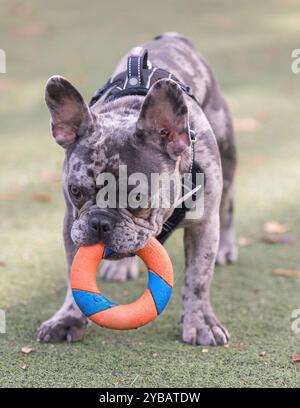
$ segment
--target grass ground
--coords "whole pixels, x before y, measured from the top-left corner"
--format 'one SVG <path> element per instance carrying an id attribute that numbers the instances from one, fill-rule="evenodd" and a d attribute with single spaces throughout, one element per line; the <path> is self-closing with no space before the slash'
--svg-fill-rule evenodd
<path id="1" fill-rule="evenodd" d="M 171 387 L 298 387 L 300 383 L 300 366 L 289 362 L 290 356 L 300 351 L 300 343 L 291 333 L 291 311 L 300 307 L 300 280 L 271 276 L 272 269 L 278 267 L 299 267 L 300 210 L 299 78 L 290 69 L 292 49 L 299 48 L 300 20 L 300 6 L 298 1 L 166 1 L 88 2 L 78 1 L 32 1 L 0 0 L 0 47 L 7 51 L 7 75 L 0 74 L 0 170 L 0 307 L 6 311 L 8 334 L 0 334 L 0 386 L 5 387 L 106 387 L 126 386 Z M 63 202 L 59 180 L 63 151 L 51 140 L 48 124 L 48 114 L 43 102 L 43 85 L 50 75 L 59 73 L 73 80 L 87 98 L 104 82 L 120 56 L 131 46 L 147 40 L 161 31 L 176 31 L 190 35 L 213 66 L 238 122 L 239 167 L 236 191 L 236 220 L 238 235 L 251 239 L 252 245 L 241 249 L 237 265 L 217 269 L 212 292 L 213 302 L 218 315 L 231 332 L 230 347 L 209 348 L 208 352 L 202 353 L 202 347 L 184 345 L 179 340 L 180 289 L 183 279 L 183 256 L 181 232 L 176 233 L 167 246 L 174 264 L 176 279 L 175 292 L 168 307 L 162 316 L 150 325 L 133 332 L 115 332 L 92 326 L 83 342 L 75 344 L 46 345 L 35 342 L 35 331 L 38 325 L 54 313 L 63 300 L 66 283 L 64 255 L 61 236 Z M 271 219 L 291 224 L 291 232 L 298 240 L 294 246 L 272 246 L 260 242 L 264 222 Z M 114 300 L 126 302 L 140 294 L 145 286 L 146 276 L 142 275 L 137 281 L 123 284 L 104 283 L 103 287 L 106 294 Z M 33 347 L 34 352 L 26 355 L 20 351 L 23 346 Z"/>

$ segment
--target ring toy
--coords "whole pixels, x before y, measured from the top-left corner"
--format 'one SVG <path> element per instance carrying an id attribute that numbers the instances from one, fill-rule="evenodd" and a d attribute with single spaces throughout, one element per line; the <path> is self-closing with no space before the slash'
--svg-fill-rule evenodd
<path id="1" fill-rule="evenodd" d="M 152 236 L 145 247 L 135 252 L 144 262 L 148 269 L 148 286 L 142 296 L 132 303 L 122 305 L 118 305 L 112 302 L 102 295 L 97 286 L 96 279 L 97 268 L 103 257 L 112 253 L 111 249 L 106 247 L 102 244 L 98 244 L 79 248 L 74 258 L 71 270 L 71 285 L 73 296 L 82 313 L 99 325 L 107 328 L 120 330 L 133 329 L 143 326 L 153 320 L 162 313 L 170 298 L 174 282 L 173 268 L 169 257 L 163 246 Z"/>

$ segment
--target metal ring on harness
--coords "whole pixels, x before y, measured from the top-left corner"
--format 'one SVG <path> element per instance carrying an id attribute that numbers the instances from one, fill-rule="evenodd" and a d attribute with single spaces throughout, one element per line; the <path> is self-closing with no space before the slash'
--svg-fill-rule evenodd
<path id="1" fill-rule="evenodd" d="M 97 244 L 92 246 L 80 247 L 74 259 L 71 270 L 71 285 L 73 296 L 82 313 L 90 319 L 101 326 L 108 328 L 121 330 L 137 328 L 146 324 L 155 319 L 165 308 L 170 298 L 174 282 L 174 278 L 172 264 L 166 251 L 162 245 L 152 236 L 144 248 L 140 249 L 136 253 L 144 262 L 148 269 L 148 286 L 143 295 L 138 299 L 130 304 L 118 305 L 112 302 L 102 295 L 97 286 L 96 281 L 96 270 L 103 256 L 111 254 L 111 250 L 102 244 Z"/>

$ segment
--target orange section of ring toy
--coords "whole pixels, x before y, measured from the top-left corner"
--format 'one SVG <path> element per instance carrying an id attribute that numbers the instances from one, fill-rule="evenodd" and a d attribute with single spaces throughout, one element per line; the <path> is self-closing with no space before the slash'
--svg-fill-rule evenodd
<path id="1" fill-rule="evenodd" d="M 157 312 L 156 307 L 149 289 L 147 288 L 143 295 L 135 301 L 129 304 L 115 306 L 100 312 L 94 314 L 88 317 L 96 323 L 104 327 L 121 330 L 132 329 L 142 326 L 153 320 L 157 317 Z"/>
<path id="2" fill-rule="evenodd" d="M 100 294 L 99 290 L 96 283 L 96 279 L 97 267 L 103 256 L 104 248 L 104 244 L 97 244 L 92 246 L 80 247 L 74 258 L 72 267 L 71 272 L 71 288 Z"/>
<path id="3" fill-rule="evenodd" d="M 146 246 L 135 253 L 144 261 L 147 266 L 149 270 L 153 271 L 172 287 L 173 287 L 174 283 L 174 277 L 172 272 L 171 274 L 172 269 L 172 265 L 169 257 L 164 247 L 153 237 L 151 237 Z"/>

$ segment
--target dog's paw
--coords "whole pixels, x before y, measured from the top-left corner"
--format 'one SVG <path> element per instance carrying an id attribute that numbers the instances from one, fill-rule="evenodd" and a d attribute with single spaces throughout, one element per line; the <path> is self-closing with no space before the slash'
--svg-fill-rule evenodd
<path id="1" fill-rule="evenodd" d="M 63 342 L 64 341 L 71 342 L 75 342 L 81 340 L 85 334 L 88 323 L 88 319 L 82 315 L 69 314 L 65 313 L 57 312 L 52 318 L 42 323 L 38 330 L 37 337 L 38 341 L 49 343 Z"/>
<path id="2" fill-rule="evenodd" d="M 137 260 L 133 257 L 129 257 L 131 258 L 126 258 L 119 260 L 112 261 L 106 260 L 103 264 L 100 270 L 100 275 L 104 280 L 111 281 L 117 281 L 122 282 L 133 279 L 137 278 L 139 273 L 139 268 Z"/>
<path id="3" fill-rule="evenodd" d="M 226 328 L 223 326 L 221 324 L 212 312 L 206 314 L 202 311 L 197 312 L 186 312 L 183 317 L 182 326 L 182 340 L 186 343 L 194 345 L 212 346 L 223 345 L 227 344 L 230 336 Z"/>
<path id="4" fill-rule="evenodd" d="M 220 241 L 218 253 L 216 259 L 216 264 L 219 265 L 224 265 L 234 263 L 237 261 L 238 255 L 238 249 L 235 241 L 234 232 L 232 231 L 223 231 L 225 232 L 221 232 L 220 239 Z"/>

